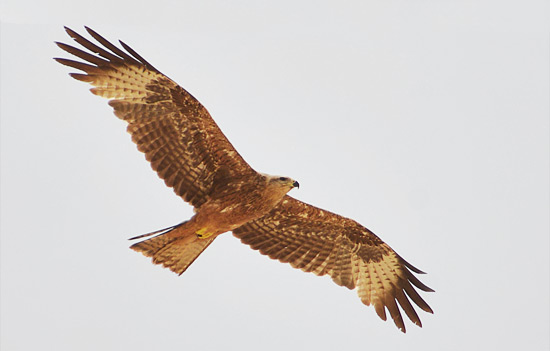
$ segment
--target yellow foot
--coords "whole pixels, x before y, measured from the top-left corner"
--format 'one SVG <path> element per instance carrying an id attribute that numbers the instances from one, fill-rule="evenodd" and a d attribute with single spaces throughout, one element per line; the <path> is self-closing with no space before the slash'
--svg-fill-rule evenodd
<path id="1" fill-rule="evenodd" d="M 197 237 L 203 239 L 205 239 L 213 235 L 215 233 L 209 232 L 208 232 L 206 228 L 202 228 L 196 232 Z"/>

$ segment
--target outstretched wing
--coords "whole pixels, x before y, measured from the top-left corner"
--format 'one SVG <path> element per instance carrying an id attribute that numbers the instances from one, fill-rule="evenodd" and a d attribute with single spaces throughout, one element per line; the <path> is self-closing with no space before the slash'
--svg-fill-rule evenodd
<path id="1" fill-rule="evenodd" d="M 411 321 L 421 327 L 421 322 L 411 303 L 409 298 L 424 311 L 434 313 L 426 302 L 421 298 L 413 286 L 424 291 L 433 291 L 417 279 L 412 272 L 423 273 L 403 259 L 392 249 L 373 233 L 353 220 L 325 211 L 297 200 L 287 195 L 280 204 L 265 216 L 250 222 L 234 230 L 234 235 L 261 253 L 284 263 L 290 263 L 292 267 L 321 276 L 329 275 L 336 284 L 352 289 L 358 287 L 358 294 L 364 304 L 373 305 L 379 317 L 386 321 L 386 309 L 388 310 L 398 328 L 405 332 L 405 326 L 397 302 L 401 306 Z"/>
<path id="2" fill-rule="evenodd" d="M 93 84 L 92 93 L 110 99 L 109 105 L 113 107 L 115 115 L 128 123 L 128 131 L 140 151 L 144 152 L 147 160 L 151 162 L 152 167 L 165 182 L 167 186 L 172 187 L 177 194 L 197 208 L 207 201 L 217 173 L 222 168 L 224 177 L 241 176 L 255 173 L 236 151 L 213 120 L 208 112 L 192 95 L 161 73 L 123 42 L 120 42 L 126 52 L 113 45 L 91 29 L 86 27 L 87 31 L 101 46 L 94 44 L 67 27 L 66 32 L 80 45 L 96 55 L 62 43 L 56 43 L 60 48 L 87 62 L 85 63 L 56 57 L 57 62 L 85 72 L 71 74 L 72 78 Z"/>

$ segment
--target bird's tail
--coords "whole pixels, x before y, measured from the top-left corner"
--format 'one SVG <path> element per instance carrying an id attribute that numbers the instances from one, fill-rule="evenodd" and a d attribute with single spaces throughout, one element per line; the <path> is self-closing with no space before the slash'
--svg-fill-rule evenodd
<path id="1" fill-rule="evenodd" d="M 141 252 L 144 256 L 151 257 L 154 264 L 161 264 L 176 273 L 181 275 L 208 246 L 214 240 L 215 236 L 205 239 L 198 238 L 193 230 L 184 225 L 188 222 L 183 223 L 157 231 L 132 238 L 130 240 L 138 239 L 154 235 L 155 237 L 133 244 L 130 248 L 138 252 Z"/>

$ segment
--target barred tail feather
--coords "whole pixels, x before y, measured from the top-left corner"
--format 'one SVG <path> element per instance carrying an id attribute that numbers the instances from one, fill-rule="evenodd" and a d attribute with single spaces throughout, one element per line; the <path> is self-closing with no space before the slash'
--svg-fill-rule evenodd
<path id="1" fill-rule="evenodd" d="M 197 238 L 195 234 L 184 236 L 179 236 L 168 235 L 171 231 L 181 226 L 179 225 L 169 228 L 169 230 L 155 237 L 133 244 L 130 248 L 138 252 L 141 252 L 144 256 L 151 257 L 154 264 L 160 264 L 178 274 L 181 275 L 210 244 L 216 238 L 201 239 Z"/>

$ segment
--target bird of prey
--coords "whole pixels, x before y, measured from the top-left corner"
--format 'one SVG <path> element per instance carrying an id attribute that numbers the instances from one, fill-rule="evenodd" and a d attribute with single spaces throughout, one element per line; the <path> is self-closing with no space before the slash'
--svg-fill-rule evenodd
<path id="1" fill-rule="evenodd" d="M 116 116 L 128 123 L 127 131 L 158 175 L 179 196 L 194 207 L 195 215 L 189 220 L 162 230 L 132 238 L 143 240 L 132 245 L 132 249 L 152 258 L 153 263 L 162 265 L 181 275 L 218 235 L 230 231 L 244 243 L 263 254 L 299 269 L 321 276 L 329 275 L 336 284 L 352 289 L 356 288 L 361 301 L 367 305 L 373 305 L 379 317 L 386 321 L 386 308 L 396 325 L 402 332 L 406 331 L 399 306 L 414 324 L 421 326 L 421 322 L 410 300 L 427 313 L 434 312 L 415 290 L 432 291 L 412 273 L 423 273 L 401 257 L 375 234 L 355 221 L 305 203 L 287 195 L 290 190 L 299 186 L 298 182 L 288 177 L 263 174 L 256 171 L 241 157 L 216 124 L 204 106 L 189 93 L 154 67 L 121 40 L 122 49 L 114 45 L 86 26 L 87 33 L 98 43 L 93 43 L 69 28 L 64 29 L 83 49 L 57 42 L 60 48 L 82 60 L 78 61 L 62 58 L 54 58 L 60 63 L 76 69 L 82 73 L 69 73 L 73 78 L 93 85 L 91 93 L 107 98 Z"/>

